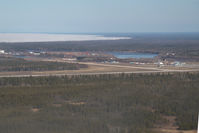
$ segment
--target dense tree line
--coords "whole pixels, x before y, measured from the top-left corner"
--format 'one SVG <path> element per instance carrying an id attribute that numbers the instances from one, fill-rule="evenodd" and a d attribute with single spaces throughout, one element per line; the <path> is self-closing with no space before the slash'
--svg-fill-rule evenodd
<path id="1" fill-rule="evenodd" d="M 176 119 L 179 129 L 185 129 L 187 130 L 196 129 L 197 123 L 197 114 L 199 110 L 199 73 L 169 73 L 167 74 L 129 74 L 107 75 L 94 75 L 86 76 L 81 75 L 77 76 L 45 77 L 11 78 L 0 78 L 0 132 L 7 133 L 61 133 L 65 132 L 76 133 L 140 133 L 152 132 L 150 129 L 160 122 L 165 122 L 162 116 L 176 116 Z M 32 109 L 37 109 L 37 112 L 32 111 Z"/>
<path id="2" fill-rule="evenodd" d="M 0 57 L 0 72 L 13 71 L 42 71 L 59 70 L 76 70 L 81 68 L 85 68 L 88 66 L 84 65 L 75 63 L 69 63 L 53 62 L 35 61 L 27 61 L 23 59 L 11 58 Z"/>

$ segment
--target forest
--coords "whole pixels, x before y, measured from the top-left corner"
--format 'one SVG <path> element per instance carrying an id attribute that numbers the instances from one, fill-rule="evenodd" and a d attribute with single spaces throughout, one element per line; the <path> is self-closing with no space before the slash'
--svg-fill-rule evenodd
<path id="1" fill-rule="evenodd" d="M 60 70 L 77 70 L 81 68 L 86 68 L 87 66 L 88 65 L 84 65 L 76 63 L 64 63 L 60 62 L 40 61 L 29 61 L 22 59 L 10 57 L 0 57 L 0 72 L 5 72 L 14 71 L 18 72 L 19 71 L 43 71 Z"/>
<path id="2" fill-rule="evenodd" d="M 168 122 L 162 116 L 176 116 L 176 124 L 179 130 L 191 130 L 197 128 L 197 119 L 199 108 L 199 73 L 159 73 L 157 74 L 132 74 L 102 75 L 92 75 L 88 76 L 84 75 L 74 76 L 62 76 L 15 78 L 0 78 L 0 132 L 5 133 L 152 133 L 157 124 Z"/>
<path id="3" fill-rule="evenodd" d="M 119 34 L 103 34 L 101 35 L 110 36 L 121 36 L 130 37 L 133 39 L 126 40 L 104 41 L 90 41 L 68 42 L 46 42 L 24 43 L 0 43 L 0 48 L 5 50 L 8 51 L 25 51 L 29 50 L 40 51 L 91 51 L 104 51 L 108 52 L 113 51 L 132 51 L 143 52 L 156 53 L 160 54 L 163 58 L 170 58 L 172 57 L 165 57 L 166 53 L 177 53 L 172 58 L 178 60 L 186 61 L 187 60 L 195 61 L 199 61 L 199 52 L 198 54 L 199 48 L 199 33 L 137 33 L 121 34 L 117 33 Z"/>

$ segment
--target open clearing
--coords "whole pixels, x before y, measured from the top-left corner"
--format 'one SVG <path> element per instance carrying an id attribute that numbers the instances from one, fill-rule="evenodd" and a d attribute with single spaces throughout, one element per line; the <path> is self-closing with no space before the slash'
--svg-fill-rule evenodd
<path id="1" fill-rule="evenodd" d="M 108 74 L 129 73 L 153 73 L 172 72 L 194 72 L 199 71 L 199 68 L 178 68 L 174 67 L 166 68 L 162 67 L 162 68 L 154 66 L 146 66 L 148 65 L 139 66 L 127 64 L 106 64 L 102 63 L 86 62 L 77 62 L 80 64 L 84 64 L 88 65 L 88 68 L 83 68 L 79 70 L 72 70 L 54 71 L 39 71 L 41 72 L 35 71 L 29 71 L 23 72 L 25 71 L 15 72 L 2 72 L 0 73 L 0 77 L 23 77 L 34 76 L 32 77 L 41 76 L 53 76 L 72 75 L 89 75 Z"/>
<path id="2" fill-rule="evenodd" d="M 163 116 L 163 118 L 168 122 L 164 123 L 163 123 L 156 125 L 156 128 L 152 129 L 154 132 L 159 133 L 195 133 L 198 131 L 194 130 L 178 130 L 179 127 L 177 126 L 176 121 L 176 117 L 174 116 Z"/>

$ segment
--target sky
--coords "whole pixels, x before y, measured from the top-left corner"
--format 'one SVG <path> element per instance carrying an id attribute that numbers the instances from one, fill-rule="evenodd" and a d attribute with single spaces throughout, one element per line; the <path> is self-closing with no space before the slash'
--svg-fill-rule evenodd
<path id="1" fill-rule="evenodd" d="M 25 32 L 35 32 L 42 33 L 40 32 L 51 33 L 97 33 L 126 32 L 199 32 L 199 0 L 0 0 L 0 33 Z"/>

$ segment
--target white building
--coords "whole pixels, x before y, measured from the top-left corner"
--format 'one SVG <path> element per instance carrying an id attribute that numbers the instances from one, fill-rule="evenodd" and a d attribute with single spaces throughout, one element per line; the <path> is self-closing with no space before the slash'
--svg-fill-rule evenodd
<path id="1" fill-rule="evenodd" d="M 0 54 L 5 54 L 5 51 L 4 50 L 0 50 Z"/>

